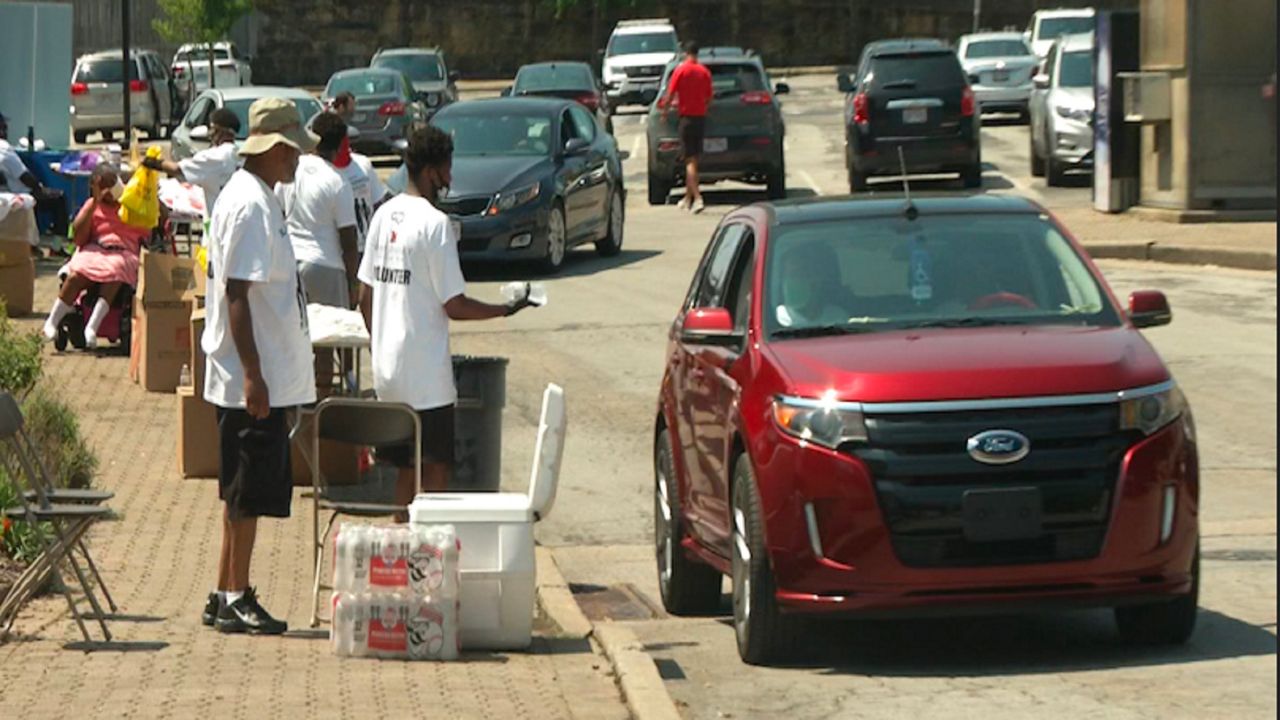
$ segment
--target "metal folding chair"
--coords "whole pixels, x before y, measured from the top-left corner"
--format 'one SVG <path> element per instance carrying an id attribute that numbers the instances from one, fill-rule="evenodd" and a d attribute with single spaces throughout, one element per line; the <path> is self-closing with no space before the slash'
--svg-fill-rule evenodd
<path id="1" fill-rule="evenodd" d="M 102 608 L 73 551 L 78 550 L 87 562 L 94 577 L 112 609 L 117 610 L 82 538 L 94 521 L 107 516 L 110 510 L 102 504 L 111 494 L 98 491 L 73 490 L 54 490 L 34 445 L 25 432 L 23 416 L 12 394 L 0 392 L 0 440 L 8 452 L 0 452 L 0 461 L 10 480 L 27 486 L 18 488 L 19 506 L 5 509 L 5 517 L 30 523 L 34 526 L 45 523 L 53 536 L 42 532 L 38 534 L 43 550 L 19 577 L 0 606 L 0 635 L 9 633 L 18 613 L 51 575 L 65 598 L 75 620 L 87 643 L 93 641 L 74 598 L 59 569 L 63 563 L 69 565 L 90 605 L 106 641 L 112 640 Z"/>
<path id="2" fill-rule="evenodd" d="M 324 477 L 319 462 L 320 440 L 328 440 L 362 446 L 378 446 L 413 442 L 413 447 L 420 450 L 422 442 L 421 424 L 417 413 L 407 404 L 346 397 L 329 397 L 320 402 L 313 410 L 310 466 L 313 480 L 313 548 L 315 557 L 311 627 L 318 627 L 320 620 L 318 612 L 321 589 L 332 589 L 321 581 L 325 545 L 336 519 L 341 515 L 372 518 L 389 516 L 406 511 L 406 507 L 394 503 L 394 481 L 389 486 L 377 480 L 350 484 L 332 484 Z M 421 488 L 420 452 L 414 452 L 414 461 L 419 492 Z M 330 516 L 322 533 L 320 529 L 320 511 L 331 511 Z"/>

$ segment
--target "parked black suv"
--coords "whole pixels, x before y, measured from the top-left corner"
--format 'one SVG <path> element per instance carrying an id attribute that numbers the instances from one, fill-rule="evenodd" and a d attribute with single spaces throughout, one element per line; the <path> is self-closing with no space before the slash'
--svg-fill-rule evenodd
<path id="1" fill-rule="evenodd" d="M 981 186 L 980 118 L 973 92 L 955 52 L 936 39 L 900 39 L 874 42 L 865 47 L 853 81 L 846 73 L 839 76 L 839 89 L 848 96 L 844 111 L 846 134 L 846 164 L 851 193 L 866 190 L 868 176 L 876 174 L 902 174 L 897 148 L 902 148 L 908 173 L 958 172 L 966 189 Z"/>

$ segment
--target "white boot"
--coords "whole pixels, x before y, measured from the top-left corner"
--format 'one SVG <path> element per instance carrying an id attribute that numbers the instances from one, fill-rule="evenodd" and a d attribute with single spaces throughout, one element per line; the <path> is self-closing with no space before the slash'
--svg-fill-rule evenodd
<path id="1" fill-rule="evenodd" d="M 72 311 L 73 307 L 64 302 L 59 297 L 55 302 L 47 318 L 43 328 L 43 332 L 46 338 L 51 341 L 56 339 L 59 325 L 64 317 Z"/>
<path id="2" fill-rule="evenodd" d="M 106 315 L 109 311 L 110 307 L 107 301 L 103 298 L 99 297 L 92 312 L 85 329 L 84 334 L 86 345 L 86 349 L 92 349 L 96 347 L 97 337 L 97 332 Z"/>

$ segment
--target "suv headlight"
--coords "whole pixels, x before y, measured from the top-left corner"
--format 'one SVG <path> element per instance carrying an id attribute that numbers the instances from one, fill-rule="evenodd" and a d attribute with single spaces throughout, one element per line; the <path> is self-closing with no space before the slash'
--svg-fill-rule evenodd
<path id="1" fill-rule="evenodd" d="M 433 108 L 437 107 L 440 103 L 440 94 L 435 92 L 430 92 L 426 94 L 425 102 L 427 106 Z"/>
<path id="2" fill-rule="evenodd" d="M 1059 116 L 1068 119 L 1074 120 L 1080 122 L 1086 122 L 1092 117 L 1092 110 L 1090 109 L 1059 105 L 1054 107 Z"/>
<path id="3" fill-rule="evenodd" d="M 793 437 L 833 449 L 848 441 L 866 441 L 867 435 L 863 414 L 856 406 L 836 402 L 832 393 L 819 399 L 778 396 L 773 403 L 772 410 L 774 419 L 779 428 Z"/>
<path id="4" fill-rule="evenodd" d="M 1122 401 L 1120 405 L 1121 429 L 1126 430 L 1136 429 L 1149 436 L 1180 417 L 1187 409 L 1187 402 L 1181 390 L 1175 386 L 1166 391 Z"/>
<path id="5" fill-rule="evenodd" d="M 511 210 L 535 200 L 540 195 L 540 183 L 535 183 L 528 186 L 511 191 L 499 193 L 488 214 L 494 215 Z"/>

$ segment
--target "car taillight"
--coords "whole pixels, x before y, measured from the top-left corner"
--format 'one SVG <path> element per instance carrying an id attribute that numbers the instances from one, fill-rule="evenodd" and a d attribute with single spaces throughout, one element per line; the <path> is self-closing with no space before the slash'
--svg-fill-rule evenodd
<path id="1" fill-rule="evenodd" d="M 87 84 L 82 82 L 71 83 L 70 92 L 72 96 L 87 94 L 89 89 Z"/>
<path id="2" fill-rule="evenodd" d="M 144 80 L 131 80 L 129 85 L 130 87 L 130 91 L 136 93 L 147 92 L 149 88 L 148 82 Z"/>
<path id="3" fill-rule="evenodd" d="M 752 91 L 743 93 L 740 97 L 742 103 L 750 105 L 767 105 L 772 103 L 772 94 L 766 91 Z"/>
<path id="4" fill-rule="evenodd" d="M 961 99 L 960 112 L 963 117 L 970 117 L 975 114 L 976 104 L 974 92 L 971 87 L 966 86 L 963 90 Z"/>
<path id="5" fill-rule="evenodd" d="M 854 96 L 852 103 L 853 107 L 853 118 L 854 122 L 860 125 L 867 125 L 869 122 L 869 104 L 867 95 L 864 93 L 859 93 Z"/>
<path id="6" fill-rule="evenodd" d="M 576 97 L 577 101 L 586 107 L 594 111 L 598 109 L 599 103 L 598 97 L 593 93 L 588 94 L 583 94 Z"/>
<path id="7" fill-rule="evenodd" d="M 404 116 L 406 109 L 405 103 L 398 101 L 387 101 L 377 111 L 378 115 L 383 116 Z"/>
<path id="8" fill-rule="evenodd" d="M 184 77 L 185 73 L 185 69 L 181 66 L 174 66 L 170 69 L 172 73 L 175 78 L 180 78 Z"/>

